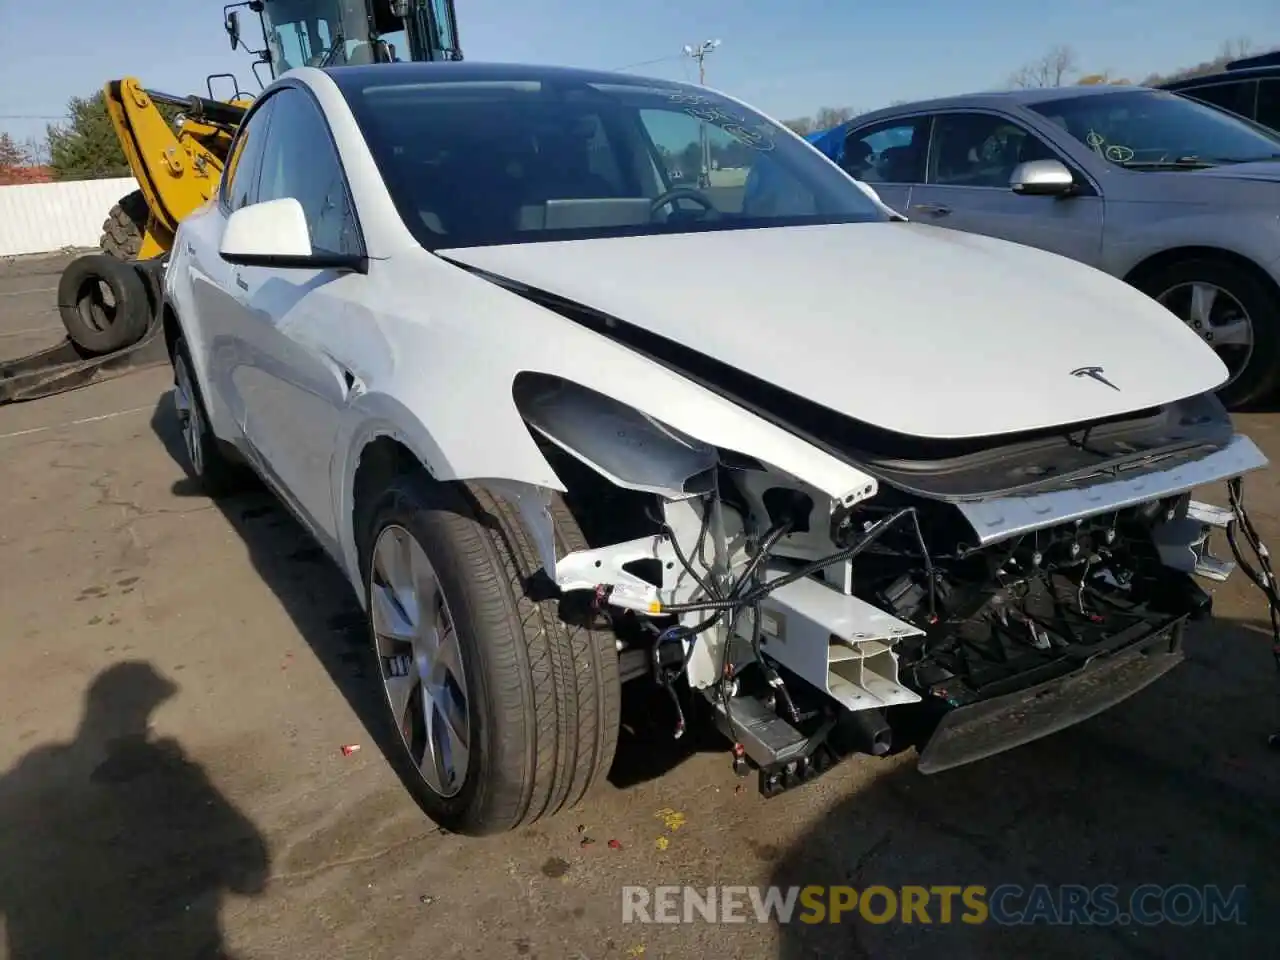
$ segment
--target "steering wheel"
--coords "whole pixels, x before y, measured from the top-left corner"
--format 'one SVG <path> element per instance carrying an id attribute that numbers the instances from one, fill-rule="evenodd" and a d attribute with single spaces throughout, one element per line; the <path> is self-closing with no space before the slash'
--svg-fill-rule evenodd
<path id="1" fill-rule="evenodd" d="M 694 201 L 703 207 L 706 213 L 714 215 L 719 212 L 713 202 L 700 190 L 692 186 L 682 184 L 673 187 L 665 191 L 653 200 L 651 206 L 651 216 L 655 216 L 664 207 L 670 205 L 681 199 L 686 199 Z"/>

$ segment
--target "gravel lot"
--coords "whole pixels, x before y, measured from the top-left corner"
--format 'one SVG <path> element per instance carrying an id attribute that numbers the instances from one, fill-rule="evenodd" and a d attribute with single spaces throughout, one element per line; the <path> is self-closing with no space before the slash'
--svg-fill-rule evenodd
<path id="1" fill-rule="evenodd" d="M 727 753 L 672 744 L 661 699 L 627 702 L 629 725 L 612 778 L 583 810 L 506 837 L 477 842 L 439 833 L 408 800 L 364 728 L 372 680 L 358 674 L 354 649 L 364 639 L 356 605 L 335 569 L 264 493 L 215 505 L 196 492 L 183 473 L 166 369 L 150 369 L 80 391 L 0 410 L 0 924 L 5 958 L 356 957 L 722 958 L 1274 956 L 1280 892 L 1280 754 L 1266 751 L 1266 734 L 1280 728 L 1280 679 L 1271 662 L 1261 600 L 1240 577 L 1217 593 L 1218 622 L 1193 631 L 1188 662 L 1135 698 L 1080 726 L 989 761 L 927 779 L 917 774 L 910 752 L 890 760 L 854 759 L 810 786 L 767 802 L 731 774 Z M 1247 884 L 1252 899 L 1248 926 L 1013 927 L 893 923 L 623 925 L 621 886 L 675 884 L 1039 884 Z M 56 341 L 56 261 L 18 261 L 0 268 L 0 356 L 12 357 Z M 1280 495 L 1274 471 L 1247 485 L 1255 521 L 1280 546 Z M 1241 416 L 1240 427 L 1280 458 L 1274 413 Z"/>

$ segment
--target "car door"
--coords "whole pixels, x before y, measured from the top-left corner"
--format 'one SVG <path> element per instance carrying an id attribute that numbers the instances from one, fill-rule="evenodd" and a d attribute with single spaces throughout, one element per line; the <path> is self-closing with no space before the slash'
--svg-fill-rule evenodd
<path id="1" fill-rule="evenodd" d="M 336 269 L 235 267 L 235 284 L 241 292 L 243 310 L 238 332 L 243 353 L 252 358 L 248 372 L 246 434 L 271 481 L 326 545 L 334 542 L 335 524 L 330 472 L 337 421 L 352 394 L 363 389 L 359 377 L 339 360 L 343 343 L 354 339 L 369 315 L 357 306 L 365 275 Z M 305 87 L 285 87 L 272 97 L 276 102 L 260 166 L 257 202 L 293 197 L 302 205 L 315 253 L 363 254 L 363 245 L 339 155 L 320 107 Z"/>
<path id="2" fill-rule="evenodd" d="M 914 185 L 923 183 L 926 151 L 929 134 L 929 118 L 925 116 L 910 116 L 877 121 L 867 126 L 853 128 L 847 136 L 839 155 L 839 163 L 851 176 L 870 185 L 888 207 L 905 214 L 910 204 Z"/>
<path id="3" fill-rule="evenodd" d="M 273 105 L 269 96 L 254 108 L 241 125 L 233 144 L 214 205 L 204 214 L 190 217 L 185 225 L 185 255 L 190 273 L 193 301 L 199 320 L 199 339 L 190 346 L 201 355 L 192 357 L 213 385 L 212 396 L 222 402 L 237 428 L 243 433 L 246 407 L 244 376 L 235 334 L 242 310 L 241 291 L 234 284 L 234 269 L 218 255 L 227 218 L 232 212 L 256 201 L 260 165 Z"/>
<path id="4" fill-rule="evenodd" d="M 1103 224 L 1103 202 L 1092 182 L 1064 156 L 1022 122 L 995 112 L 956 111 L 939 113 L 934 117 L 924 185 L 912 188 L 909 216 L 919 221 L 953 229 L 995 237 L 1054 252 L 1096 266 L 1100 259 Z M 1070 197 L 1020 195 L 1011 190 L 1010 177 L 1020 162 L 1051 159 L 1061 161 L 1077 175 L 1078 191 Z"/>

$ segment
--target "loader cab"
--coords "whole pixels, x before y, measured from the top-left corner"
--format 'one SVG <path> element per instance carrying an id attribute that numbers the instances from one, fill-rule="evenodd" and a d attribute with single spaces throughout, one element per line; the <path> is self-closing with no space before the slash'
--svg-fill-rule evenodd
<path id="1" fill-rule="evenodd" d="M 253 52 L 268 66 L 273 79 L 298 66 L 333 66 L 412 61 L 460 60 L 453 0 L 248 0 L 224 8 L 225 26 L 234 48 L 242 45 L 241 7 L 259 15 L 265 48 Z"/>

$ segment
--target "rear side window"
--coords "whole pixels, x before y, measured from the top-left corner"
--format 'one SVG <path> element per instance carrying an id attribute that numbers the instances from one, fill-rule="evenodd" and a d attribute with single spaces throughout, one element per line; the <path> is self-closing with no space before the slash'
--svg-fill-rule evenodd
<path id="1" fill-rule="evenodd" d="M 915 117 L 885 121 L 853 132 L 845 140 L 840 157 L 840 164 L 851 176 L 868 183 L 922 183 L 924 179 L 924 166 L 929 126 L 928 117 Z"/>
<path id="2" fill-rule="evenodd" d="M 224 205 L 232 212 L 257 200 L 257 184 L 261 158 L 276 97 L 273 96 L 261 104 L 242 127 L 236 140 L 223 180 L 222 195 Z"/>

